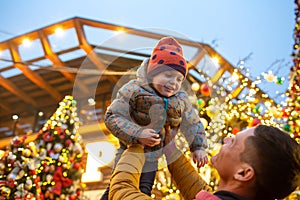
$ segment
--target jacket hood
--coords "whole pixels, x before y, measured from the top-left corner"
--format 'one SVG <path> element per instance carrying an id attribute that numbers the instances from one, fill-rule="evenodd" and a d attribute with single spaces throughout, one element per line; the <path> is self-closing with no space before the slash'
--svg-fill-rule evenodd
<path id="1" fill-rule="evenodd" d="M 145 59 L 137 70 L 136 77 L 137 75 L 137 80 L 144 83 L 148 83 L 147 74 L 147 66 L 149 61 L 148 57 L 147 59 Z"/>

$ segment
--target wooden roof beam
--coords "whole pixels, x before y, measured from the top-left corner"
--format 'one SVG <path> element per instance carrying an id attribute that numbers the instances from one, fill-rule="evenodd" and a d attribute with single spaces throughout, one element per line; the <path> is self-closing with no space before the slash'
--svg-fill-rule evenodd
<path id="1" fill-rule="evenodd" d="M 38 86 L 48 92 L 55 100 L 59 101 L 63 98 L 61 94 L 54 88 L 50 85 L 39 75 L 34 71 L 30 69 L 27 65 L 23 64 L 21 64 L 22 62 L 18 49 L 15 45 L 11 44 L 10 43 L 10 48 L 9 48 L 12 58 L 14 62 L 14 66 L 23 72 L 24 75 L 30 80 Z"/>
<path id="2" fill-rule="evenodd" d="M 22 100 L 35 107 L 37 106 L 37 103 L 33 100 L 35 99 L 33 99 L 27 95 L 22 91 L 13 83 L 7 79 L 6 79 L 2 76 L 0 74 L 0 84 L 9 91 L 17 96 Z"/>
<path id="3" fill-rule="evenodd" d="M 66 66 L 64 62 L 62 62 L 60 58 L 53 52 L 49 41 L 47 36 L 42 30 L 40 31 L 39 32 L 40 40 L 42 44 L 43 50 L 45 54 L 45 57 L 49 59 L 54 65 L 54 67 L 61 67 Z M 76 75 L 69 73 L 65 71 L 61 70 L 60 72 L 69 80 L 73 83 L 74 83 L 76 79 Z M 78 86 L 80 90 L 86 94 L 90 93 L 89 92 L 89 90 L 87 86 L 83 84 L 82 80 L 81 82 L 76 81 L 76 86 Z"/>
<path id="4" fill-rule="evenodd" d="M 74 26 L 76 31 L 79 44 L 80 48 L 82 48 L 85 52 L 86 53 L 88 58 L 102 71 L 104 71 L 106 70 L 106 66 L 102 63 L 98 56 L 93 50 L 93 49 L 89 43 L 87 42 L 83 29 L 82 25 L 79 21 L 75 19 L 74 22 Z M 116 83 L 118 82 L 118 78 L 116 76 L 112 76 L 110 77 L 113 82 Z"/>
<path id="5" fill-rule="evenodd" d="M 81 24 L 99 28 L 115 31 L 117 31 L 121 28 L 124 32 L 128 32 L 130 34 L 141 36 L 158 40 L 167 35 L 151 32 L 140 29 L 138 29 L 127 27 L 121 26 L 113 24 L 101 22 L 99 21 L 82 18 L 74 18 L 74 20 L 79 22 Z M 180 44 L 194 47 L 199 48 L 201 48 L 203 44 L 196 42 L 191 40 L 174 37 Z"/>
<path id="6" fill-rule="evenodd" d="M 208 45 L 203 45 L 204 48 L 207 53 L 210 57 L 217 56 L 219 60 L 220 64 L 222 68 L 225 68 L 225 70 L 231 72 L 229 73 L 233 73 L 233 72 L 235 68 L 235 67 L 230 64 L 230 62 L 229 62 L 217 52 L 212 48 Z"/>
<path id="7" fill-rule="evenodd" d="M 196 53 L 192 59 L 188 62 L 188 68 L 189 70 L 195 68 L 199 63 L 205 55 L 205 51 L 201 48 L 198 48 L 197 52 Z"/>
<path id="8" fill-rule="evenodd" d="M 220 67 L 222 68 L 219 68 L 217 72 L 215 73 L 211 79 L 212 84 L 213 84 L 217 83 L 224 73 L 225 73 L 226 69 L 224 67 Z M 226 63 L 225 64 L 226 66 Z"/>
<path id="9" fill-rule="evenodd" d="M 6 111 L 11 111 L 11 109 L 7 103 L 1 101 L 4 99 L 0 99 L 0 107 L 4 109 Z"/>

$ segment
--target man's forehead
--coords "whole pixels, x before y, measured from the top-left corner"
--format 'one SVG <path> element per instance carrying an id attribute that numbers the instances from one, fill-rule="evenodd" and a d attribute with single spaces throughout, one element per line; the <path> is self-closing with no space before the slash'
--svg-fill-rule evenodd
<path id="1" fill-rule="evenodd" d="M 237 132 L 236 139 L 237 140 L 243 140 L 248 137 L 251 136 L 255 135 L 254 134 L 254 130 L 255 128 L 253 127 L 251 128 L 249 128 L 242 131 L 238 133 Z"/>

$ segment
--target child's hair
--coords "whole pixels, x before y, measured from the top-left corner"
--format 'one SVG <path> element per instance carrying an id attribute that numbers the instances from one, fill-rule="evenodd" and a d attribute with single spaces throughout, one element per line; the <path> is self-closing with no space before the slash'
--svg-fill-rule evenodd
<path id="1" fill-rule="evenodd" d="M 185 58 L 183 57 L 183 53 L 182 48 L 180 45 L 174 38 L 170 37 L 165 37 L 161 39 L 160 40 L 154 48 L 150 57 L 147 70 L 147 74 L 149 78 L 154 76 L 162 72 L 170 69 L 171 68 L 176 70 L 183 74 L 185 78 L 187 74 L 187 64 Z"/>

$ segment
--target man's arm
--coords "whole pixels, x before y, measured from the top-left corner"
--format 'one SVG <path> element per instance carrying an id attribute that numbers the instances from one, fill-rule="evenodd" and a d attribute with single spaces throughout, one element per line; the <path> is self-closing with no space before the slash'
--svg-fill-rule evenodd
<path id="1" fill-rule="evenodd" d="M 125 150 L 115 169 L 110 181 L 109 199 L 112 200 L 134 200 L 132 199 L 139 200 L 151 200 L 152 198 L 143 193 L 139 189 L 140 177 L 145 160 L 144 150 L 143 145 L 135 144 L 130 146 L 127 150 Z"/>

